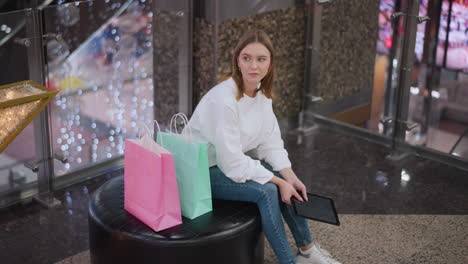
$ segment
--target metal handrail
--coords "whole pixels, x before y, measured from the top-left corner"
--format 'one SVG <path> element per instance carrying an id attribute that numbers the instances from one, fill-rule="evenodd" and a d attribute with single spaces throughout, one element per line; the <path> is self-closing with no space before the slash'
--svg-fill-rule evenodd
<path id="1" fill-rule="evenodd" d="M 26 19 L 23 19 L 11 32 L 2 39 L 0 41 L 0 47 L 1 47 L 5 44 L 15 35 L 26 25 Z M 122 14 L 130 5 L 135 0 L 127 0 L 122 6 L 109 20 L 110 20 Z M 50 5 L 54 0 L 45 0 L 42 4 L 37 7 L 40 10 L 42 10 Z M 24 9 L 27 10 L 29 9 Z"/>
<path id="2" fill-rule="evenodd" d="M 1 47 L 5 44 L 22 29 L 26 24 L 26 19 L 23 19 L 10 33 L 0 40 L 0 47 Z M 54 0 L 45 0 L 42 4 L 38 6 L 38 9 L 41 10 L 50 5 L 53 1 Z M 27 10 L 31 10 L 29 9 L 24 9 Z"/>

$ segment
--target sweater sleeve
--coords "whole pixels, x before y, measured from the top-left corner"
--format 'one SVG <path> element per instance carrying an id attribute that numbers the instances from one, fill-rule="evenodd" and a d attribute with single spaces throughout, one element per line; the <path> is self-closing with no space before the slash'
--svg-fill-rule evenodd
<path id="1" fill-rule="evenodd" d="M 242 147 L 240 137 L 239 122 L 238 115 L 236 112 L 235 107 L 229 104 L 218 102 L 212 102 L 212 106 L 210 113 L 211 117 L 206 128 L 213 132 L 212 139 L 216 154 L 217 165 L 226 176 L 236 182 L 241 183 L 251 180 L 255 181 L 261 184 L 268 182 L 273 176 L 271 172 L 261 165 L 260 161 L 253 159 L 242 152 Z"/>
<path id="2" fill-rule="evenodd" d="M 265 134 L 262 140 L 257 148 L 257 152 L 259 159 L 264 160 L 271 165 L 274 171 L 279 171 L 285 168 L 291 168 L 291 163 L 288 157 L 288 154 L 284 147 L 284 143 L 281 137 L 281 133 L 279 127 L 277 119 L 273 111 L 271 103 L 268 106 L 266 119 L 265 126 L 263 129 Z"/>

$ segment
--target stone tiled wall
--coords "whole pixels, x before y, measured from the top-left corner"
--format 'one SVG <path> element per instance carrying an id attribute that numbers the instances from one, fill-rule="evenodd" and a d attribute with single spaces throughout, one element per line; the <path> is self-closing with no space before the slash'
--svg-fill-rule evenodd
<path id="1" fill-rule="evenodd" d="M 304 82 L 305 35 L 306 27 L 305 6 L 297 6 L 228 20 L 221 22 L 216 31 L 216 25 L 201 19 L 195 20 L 194 35 L 194 105 L 216 83 L 217 79 L 229 71 L 232 53 L 233 49 L 242 33 L 250 29 L 263 29 L 271 37 L 276 50 L 276 73 L 275 92 L 277 99 L 274 103 L 275 112 L 280 119 L 286 117 L 293 116 L 299 112 Z M 323 5 L 321 22 L 322 28 L 320 38 L 320 66 L 317 76 L 312 76 L 315 84 L 313 94 L 324 98 L 324 103 L 331 102 L 372 88 L 377 33 L 378 29 L 378 11 L 379 1 L 369 0 L 338 0 Z"/>
<path id="2" fill-rule="evenodd" d="M 251 29 L 263 29 L 272 39 L 276 53 L 276 78 L 274 91 L 277 98 L 274 102 L 274 109 L 279 119 L 299 113 L 304 79 L 304 73 L 305 15 L 303 6 L 289 8 L 281 9 L 270 12 L 227 20 L 219 24 L 217 42 L 215 43 L 218 55 L 215 59 L 216 77 L 211 70 L 215 47 L 206 44 L 213 39 L 208 35 L 214 32 L 213 25 L 201 20 L 196 22 L 194 37 L 194 80 L 195 96 L 197 100 L 211 88 L 209 79 L 216 84 L 216 80 L 229 71 L 232 53 L 237 42 L 244 32 Z M 207 32 L 198 32 L 197 30 L 207 29 Z"/>
<path id="3" fill-rule="evenodd" d="M 154 16 L 154 62 L 154 88 L 155 98 L 160 98 L 154 101 L 155 107 L 155 119 L 164 121 L 169 120 L 172 115 L 178 112 L 179 100 L 178 94 L 179 58 L 179 40 L 178 35 L 173 32 L 178 32 L 180 24 L 180 17 L 171 13 L 162 11 L 157 11 Z"/>
<path id="4" fill-rule="evenodd" d="M 197 102 L 201 99 L 204 94 L 216 84 L 215 68 L 216 61 L 214 49 L 215 41 L 215 25 L 201 18 L 194 18 L 193 41 L 193 81 L 192 79 L 193 87 L 193 106 L 196 106 Z"/>
<path id="5" fill-rule="evenodd" d="M 373 80 L 374 66 L 376 51 L 376 42 L 378 27 L 378 23 L 379 1 L 371 0 L 337 0 L 323 6 L 322 19 L 322 27 L 320 43 L 320 69 L 317 78 L 317 85 L 314 93 L 322 97 L 325 103 L 352 95 L 364 90 L 371 89 Z"/>

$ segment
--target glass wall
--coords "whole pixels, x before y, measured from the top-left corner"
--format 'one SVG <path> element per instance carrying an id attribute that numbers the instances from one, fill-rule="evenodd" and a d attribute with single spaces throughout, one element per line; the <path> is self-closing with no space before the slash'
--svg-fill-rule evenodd
<path id="1" fill-rule="evenodd" d="M 467 136 L 468 128 L 467 108 L 468 81 L 468 1 L 452 1 L 442 0 L 433 8 L 440 12 L 434 17 L 437 25 L 432 36 L 433 47 L 430 51 L 432 56 L 426 65 L 427 70 L 419 76 L 419 80 L 426 80 L 424 90 L 425 101 L 424 108 L 429 119 L 427 129 L 423 135 L 426 137 L 426 146 L 432 149 L 453 155 L 465 160 L 468 159 L 468 140 Z"/>
<path id="2" fill-rule="evenodd" d="M 153 14 L 150 1 L 87 1 L 48 7 L 44 9 L 45 31 L 50 37 L 47 41 L 47 87 L 61 91 L 51 105 L 51 133 L 53 152 L 68 158 L 67 163 L 55 162 L 54 167 L 56 176 L 59 176 L 123 156 L 125 138 L 136 136 L 146 124 L 150 124 L 153 119 L 153 63 L 152 24 Z"/>
<path id="3" fill-rule="evenodd" d="M 409 7 L 414 1 L 402 0 L 382 0 L 378 1 L 333 1 L 319 4 L 314 1 L 310 4 L 315 8 L 312 14 L 313 26 L 309 31 L 313 33 L 308 43 L 312 47 L 310 64 L 312 69 L 306 99 L 305 109 L 309 113 L 350 125 L 358 130 L 385 137 L 394 142 L 392 145 L 403 143 L 434 152 L 442 157 L 449 155 L 456 158 L 468 159 L 468 145 L 465 94 L 467 90 L 468 40 L 467 30 L 468 4 L 464 1 L 440 0 L 436 1 L 420 0 L 416 1 L 417 11 L 417 19 L 411 26 L 407 27 Z M 395 127 L 397 123 L 406 130 L 399 137 Z M 414 41 L 414 51 L 405 53 L 410 41 Z M 412 61 L 403 66 L 405 60 L 411 57 Z M 404 72 L 406 77 L 400 76 Z"/>
<path id="4" fill-rule="evenodd" d="M 465 99 L 467 90 L 468 40 L 466 19 L 468 15 L 468 4 L 464 1 L 450 1 L 446 0 L 436 1 L 420 0 L 419 5 L 419 15 L 421 19 L 427 16 L 431 19 L 422 21 L 416 27 L 416 40 L 409 92 L 408 112 L 407 121 L 409 128 L 405 136 L 406 143 L 424 148 L 465 160 L 468 158 L 468 140 L 466 136 L 468 122 Z M 390 97 L 385 99 L 387 104 L 391 105 L 394 98 Z M 401 1 L 404 8 L 408 1 Z"/>
<path id="5" fill-rule="evenodd" d="M 10 62 L 2 63 L 1 80 L 3 84 L 34 78 L 27 70 L 35 69 L 44 70 L 46 87 L 60 92 L 49 105 L 47 118 L 27 127 L 9 147 L 0 154 L 0 207 L 31 197 L 38 193 L 38 184 L 50 182 L 53 188 L 58 188 L 123 166 L 124 139 L 137 137 L 147 132 L 145 125 L 151 129 L 156 117 L 163 128 L 173 114 L 182 111 L 188 115 L 191 101 L 191 5 L 187 2 L 161 3 L 155 4 L 149 0 L 127 0 L 115 1 L 103 0 L 99 1 L 58 1 L 59 5 L 40 6 L 37 13 L 43 24 L 43 38 L 33 36 L 27 20 L 35 10 L 30 10 L 0 14 L 0 55 Z M 44 43 L 45 65 L 30 63 L 30 42 L 40 40 Z M 47 148 L 44 144 L 35 145 L 45 135 L 49 135 L 52 152 L 49 157 L 39 161 L 35 153 Z M 45 162 L 50 163 L 47 167 L 52 173 L 46 175 L 44 181 L 30 165 Z M 48 127 L 40 122 L 49 119 Z M 12 32 L 11 37 L 4 37 Z"/>
<path id="6" fill-rule="evenodd" d="M 0 198 L 0 208 L 12 202 L 37 193 L 37 174 L 23 164 L 31 164 L 37 159 L 36 155 L 35 132 L 33 123 L 30 123 L 13 141 L 4 151 L 0 153 Z M 28 48 L 32 36 L 31 32 L 27 30 L 31 22 L 31 10 L 24 10 L 0 14 L 0 56 L 2 59 L 0 74 L 0 85 L 3 85 L 28 79 L 29 74 L 28 69 Z M 2 112 L 7 109 L 0 109 L 0 117 Z"/>

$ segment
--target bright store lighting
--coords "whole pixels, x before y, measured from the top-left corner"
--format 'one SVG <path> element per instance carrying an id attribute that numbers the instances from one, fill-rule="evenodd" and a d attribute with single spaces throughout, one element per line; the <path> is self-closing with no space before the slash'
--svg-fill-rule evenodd
<path id="1" fill-rule="evenodd" d="M 410 87 L 410 93 L 414 95 L 418 95 L 420 90 L 419 89 L 418 87 Z"/>
<path id="2" fill-rule="evenodd" d="M 406 182 L 410 181 L 410 175 L 407 171 L 403 169 L 401 172 L 401 180 Z"/>

